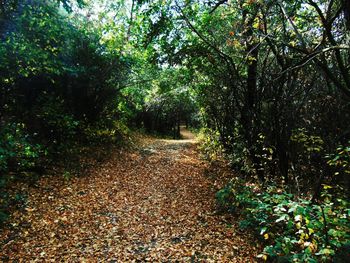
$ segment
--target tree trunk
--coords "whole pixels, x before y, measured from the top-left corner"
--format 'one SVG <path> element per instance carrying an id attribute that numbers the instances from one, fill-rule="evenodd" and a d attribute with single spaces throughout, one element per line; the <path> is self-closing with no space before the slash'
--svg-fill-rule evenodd
<path id="1" fill-rule="evenodd" d="M 343 11 L 345 19 L 346 26 L 349 31 L 350 29 L 350 1 L 348 0 L 342 0 L 343 4 Z"/>

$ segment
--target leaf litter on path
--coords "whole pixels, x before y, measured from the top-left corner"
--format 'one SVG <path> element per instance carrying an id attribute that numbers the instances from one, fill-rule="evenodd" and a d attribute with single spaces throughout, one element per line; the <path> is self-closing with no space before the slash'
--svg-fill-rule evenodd
<path id="1" fill-rule="evenodd" d="M 92 169 L 86 176 L 73 178 L 65 183 L 62 178 L 46 176 L 39 181 L 37 188 L 27 188 L 28 197 L 26 210 L 14 212 L 8 226 L 1 230 L 1 246 L 0 261 L 41 262 L 206 262 L 254 262 L 257 249 L 249 236 L 239 231 L 234 219 L 215 213 L 215 193 L 222 182 L 217 182 L 207 174 L 211 169 L 209 164 L 199 159 L 196 145 L 193 140 L 164 140 L 148 138 L 139 143 L 139 149 L 114 154 L 106 162 Z"/>

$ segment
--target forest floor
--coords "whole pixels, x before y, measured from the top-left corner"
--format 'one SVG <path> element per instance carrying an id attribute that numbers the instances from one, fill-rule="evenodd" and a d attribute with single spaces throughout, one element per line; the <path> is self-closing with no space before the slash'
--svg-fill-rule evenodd
<path id="1" fill-rule="evenodd" d="M 183 140 L 167 140 L 150 137 L 141 137 L 134 150 L 117 150 L 103 163 L 95 166 L 85 175 L 64 180 L 56 176 L 45 176 L 37 182 L 36 187 L 30 187 L 22 185 L 17 186 L 27 193 L 26 206 L 14 212 L 7 227 L 0 231 L 0 261 L 47 262 L 176 262 L 254 262 L 257 250 L 256 243 L 250 236 L 238 229 L 237 220 L 231 216 L 216 213 L 215 196 L 216 191 L 225 184 L 232 175 L 229 169 L 220 164 L 214 165 L 200 159 L 200 155 L 193 135 L 182 128 Z"/>

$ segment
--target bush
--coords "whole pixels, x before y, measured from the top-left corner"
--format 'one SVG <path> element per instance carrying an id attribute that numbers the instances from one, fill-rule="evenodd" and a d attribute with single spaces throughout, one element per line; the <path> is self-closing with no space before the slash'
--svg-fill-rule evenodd
<path id="1" fill-rule="evenodd" d="M 26 132 L 24 123 L 8 123 L 3 129 L 0 133 L 0 173 L 2 174 L 6 173 L 9 169 L 13 171 L 19 171 L 28 169 L 34 167 L 38 158 L 43 152 L 42 147 L 38 144 L 34 144 L 31 140 L 31 136 Z"/>
<path id="2" fill-rule="evenodd" d="M 36 166 L 40 156 L 44 155 L 45 153 L 40 145 L 33 142 L 30 135 L 26 131 L 24 123 L 8 123 L 0 132 L 0 225 L 8 218 L 7 209 L 9 201 L 8 195 L 6 189 L 7 184 L 9 180 L 13 179 L 14 176 L 8 176 L 10 171 L 17 175 L 28 175 L 25 171 L 32 169 Z"/>
<path id="3" fill-rule="evenodd" d="M 223 152 L 223 147 L 221 143 L 220 142 L 220 137 L 219 132 L 213 130 L 208 128 L 203 128 L 199 133 L 198 139 L 200 142 L 200 149 L 203 154 L 205 159 L 212 161 L 216 160 L 222 156 Z"/>
<path id="4" fill-rule="evenodd" d="M 344 180 L 347 185 L 347 191 L 350 193 L 350 143 L 349 141 L 347 145 L 342 145 L 337 148 L 335 153 L 327 155 L 326 158 L 328 159 L 327 164 L 332 167 L 334 168 L 334 177 L 338 179 L 339 178 Z"/>
<path id="5" fill-rule="evenodd" d="M 269 187 L 263 191 L 259 190 L 255 187 L 246 185 L 239 181 L 235 181 L 217 193 L 217 197 L 219 205 L 225 208 L 232 212 L 236 212 L 240 211 L 244 218 L 240 223 L 241 228 L 253 228 L 260 241 L 264 244 L 264 248 L 259 257 L 265 260 L 276 260 L 280 262 L 327 262 L 332 259 L 336 262 L 346 262 L 341 260 L 347 255 L 344 255 L 344 249 L 350 245 L 350 225 L 349 221 L 350 213 L 350 204 L 345 197 L 337 197 L 330 193 L 333 189 L 329 186 L 325 185 L 322 193 L 322 202 L 318 203 L 312 203 L 308 198 L 298 198 L 295 196 L 275 187 Z"/>

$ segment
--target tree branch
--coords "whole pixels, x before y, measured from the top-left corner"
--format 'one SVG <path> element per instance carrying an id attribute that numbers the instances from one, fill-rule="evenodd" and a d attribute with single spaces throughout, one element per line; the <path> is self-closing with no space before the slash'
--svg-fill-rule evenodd
<path id="1" fill-rule="evenodd" d="M 320 17 L 326 34 L 329 41 L 333 46 L 337 46 L 337 42 L 332 34 L 332 24 L 328 22 L 326 18 L 323 14 L 322 11 L 318 5 L 312 0 L 308 0 L 309 5 L 310 5 L 315 8 L 316 11 Z M 349 90 L 348 91 L 350 95 L 350 75 L 346 68 L 340 52 L 339 49 L 335 49 L 335 57 L 341 74 L 344 80 L 346 87 L 342 87 L 347 90 Z M 329 9 L 328 9 L 327 13 L 330 13 Z"/>
<path id="2" fill-rule="evenodd" d="M 297 36 L 303 47 L 304 48 L 306 48 L 306 43 L 303 38 L 301 34 L 300 34 L 298 29 L 292 20 L 288 15 L 286 11 L 280 1 L 277 1 L 278 5 L 281 9 L 283 14 L 288 21 L 292 27 L 294 31 Z"/>
<path id="3" fill-rule="evenodd" d="M 237 70 L 232 58 L 226 54 L 222 52 L 219 48 L 214 45 L 208 40 L 194 27 L 185 14 L 182 8 L 178 5 L 177 1 L 176 0 L 176 5 L 180 12 L 186 23 L 189 27 L 204 43 L 215 51 L 226 63 L 231 66 L 236 75 L 237 74 Z"/>
<path id="4" fill-rule="evenodd" d="M 314 59 L 317 56 L 323 53 L 327 53 L 326 52 L 338 49 L 349 49 L 350 51 L 350 46 L 332 46 L 334 47 L 329 47 L 313 53 L 308 55 L 305 57 L 295 65 L 281 72 L 281 74 L 300 68 L 304 66 Z"/>
<path id="5" fill-rule="evenodd" d="M 217 8 L 221 5 L 227 2 L 229 0 L 220 0 L 220 1 L 216 3 L 216 4 L 213 8 L 209 13 L 210 14 L 214 13 Z"/>

